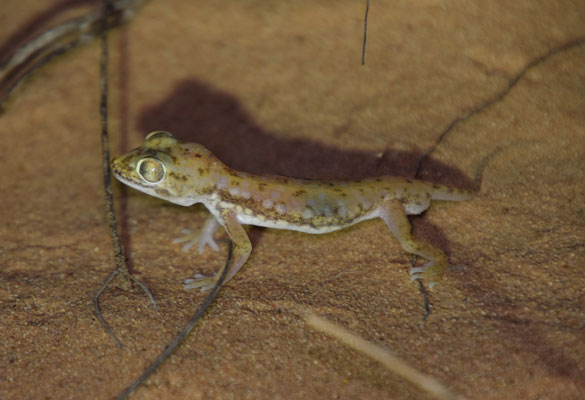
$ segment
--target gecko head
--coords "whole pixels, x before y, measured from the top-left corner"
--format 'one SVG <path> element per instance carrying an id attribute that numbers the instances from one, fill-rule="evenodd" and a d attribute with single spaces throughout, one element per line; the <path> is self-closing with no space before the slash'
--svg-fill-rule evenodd
<path id="1" fill-rule="evenodd" d="M 205 171 L 209 176 L 210 166 L 215 158 L 208 150 L 198 144 L 182 142 L 173 137 L 170 133 L 162 131 L 156 131 L 147 135 L 144 143 L 139 147 L 112 160 L 111 165 L 114 176 L 123 183 L 144 193 L 184 206 L 188 206 L 200 201 L 203 194 L 203 190 L 206 186 Z"/>

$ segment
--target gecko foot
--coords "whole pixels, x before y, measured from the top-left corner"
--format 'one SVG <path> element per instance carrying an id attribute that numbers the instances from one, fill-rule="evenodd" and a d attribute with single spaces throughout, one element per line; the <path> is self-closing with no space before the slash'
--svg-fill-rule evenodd
<path id="1" fill-rule="evenodd" d="M 422 279 L 429 279 L 429 288 L 431 288 L 442 279 L 442 275 L 447 267 L 448 263 L 446 260 L 432 260 L 420 267 L 412 268 L 410 272 L 411 278 L 410 277 L 411 282 L 415 280 Z"/>
<path id="2" fill-rule="evenodd" d="M 194 232 L 188 229 L 184 229 L 180 232 L 185 236 L 182 236 L 173 240 L 173 243 L 185 243 L 182 249 L 185 252 L 189 250 L 197 244 L 198 244 L 198 253 L 202 254 L 207 244 L 212 250 L 216 251 L 220 250 L 213 236 L 213 231 L 205 230 L 198 232 Z"/>
<path id="3" fill-rule="evenodd" d="M 186 279 L 184 282 L 185 284 L 184 289 L 187 290 L 197 288 L 201 288 L 201 291 L 206 291 L 213 288 L 218 280 L 215 275 L 211 276 L 207 276 L 199 274 L 195 274 L 193 278 Z"/>

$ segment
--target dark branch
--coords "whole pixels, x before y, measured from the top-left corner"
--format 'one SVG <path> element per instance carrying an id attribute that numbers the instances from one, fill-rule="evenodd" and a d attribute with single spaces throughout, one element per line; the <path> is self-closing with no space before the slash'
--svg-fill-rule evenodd
<path id="1" fill-rule="evenodd" d="M 231 261 L 233 246 L 231 241 L 228 241 L 228 253 L 225 266 L 219 279 L 216 283 L 211 292 L 206 298 L 200 307 L 191 318 L 183 329 L 156 359 L 143 373 L 143 374 L 138 378 L 128 387 L 115 398 L 118 400 L 122 400 L 127 398 L 142 384 L 150 377 L 163 362 L 167 359 L 189 334 L 202 316 L 204 314 L 215 298 L 220 288 L 223 283 Z"/>

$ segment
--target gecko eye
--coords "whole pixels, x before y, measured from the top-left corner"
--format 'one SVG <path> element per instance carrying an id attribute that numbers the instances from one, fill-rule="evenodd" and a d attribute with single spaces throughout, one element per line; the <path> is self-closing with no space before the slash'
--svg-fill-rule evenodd
<path id="1" fill-rule="evenodd" d="M 138 162 L 136 167 L 136 171 L 140 176 L 144 180 L 148 183 L 153 184 L 157 184 L 161 182 L 165 177 L 166 172 L 163 164 L 159 160 L 152 158 L 144 158 Z"/>

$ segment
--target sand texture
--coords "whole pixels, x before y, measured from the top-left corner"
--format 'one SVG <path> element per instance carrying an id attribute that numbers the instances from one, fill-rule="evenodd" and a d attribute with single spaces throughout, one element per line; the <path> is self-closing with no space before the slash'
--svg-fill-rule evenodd
<path id="1" fill-rule="evenodd" d="M 365 222 L 342 231 L 320 236 L 280 230 L 250 228 L 254 252 L 245 267 L 221 291 L 205 317 L 179 349 L 135 394 L 134 399 L 430 399 L 421 389 L 304 323 L 303 314 L 310 310 L 393 352 L 396 356 L 469 399 L 585 399 L 585 2 L 564 0 L 371 1 L 365 66 L 360 65 L 365 1 L 152 1 L 129 24 L 110 32 L 110 125 L 114 155 L 139 145 L 148 131 L 168 130 L 180 139 L 202 143 L 229 165 L 248 172 L 315 178 L 362 178 L 391 174 L 412 177 L 423 154 L 434 149 L 422 165 L 420 178 L 460 187 L 470 187 L 483 159 L 499 151 L 485 168 L 480 195 L 468 202 L 435 202 L 424 215 L 413 218 L 415 236 L 446 250 L 453 265 L 441 283 L 429 291 L 432 314 L 424 321 L 423 299 L 417 284 L 409 282 L 410 259 L 380 220 Z M 183 291 L 182 281 L 196 273 L 210 274 L 224 263 L 227 246 L 222 242 L 220 252 L 184 252 L 173 241 L 183 228 L 200 229 L 208 214 L 202 207 L 181 208 L 116 184 L 114 188 L 122 235 L 134 273 L 150 287 L 161 309 L 155 313 L 139 288 L 114 284 L 101 296 L 103 314 L 126 347 L 119 350 L 95 319 L 91 297 L 115 265 L 103 206 L 99 106 L 99 42 L 95 41 L 52 60 L 14 93 L 0 114 L 0 399 L 111 399 L 132 382 L 181 329 L 206 295 L 198 291 Z M 0 57 L 34 33 L 98 5 L 88 1 L 7 0 L 0 7 Z"/>

